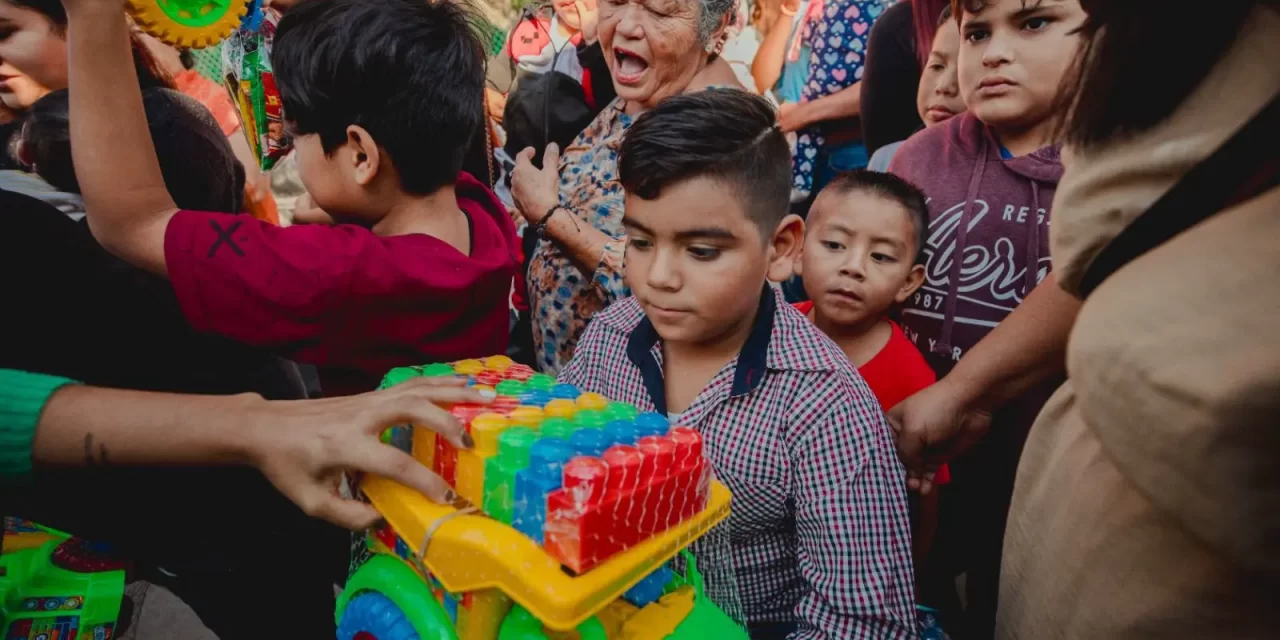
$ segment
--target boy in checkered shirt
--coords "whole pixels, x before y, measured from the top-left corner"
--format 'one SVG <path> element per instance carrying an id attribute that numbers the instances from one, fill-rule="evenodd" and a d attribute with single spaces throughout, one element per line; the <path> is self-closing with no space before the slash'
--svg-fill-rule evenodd
<path id="1" fill-rule="evenodd" d="M 633 295 L 594 317 L 561 377 L 569 383 L 669 415 L 674 421 L 700 430 L 715 474 L 735 495 L 729 524 L 694 545 L 712 599 L 747 622 L 753 639 L 914 638 L 913 588 L 905 477 L 879 404 L 842 352 L 766 283 L 788 277 L 803 238 L 803 222 L 787 213 L 790 184 L 790 154 L 771 107 L 763 98 L 735 90 L 709 90 L 671 98 L 635 120 L 620 149 L 619 176 L 625 190 L 626 278 Z"/>

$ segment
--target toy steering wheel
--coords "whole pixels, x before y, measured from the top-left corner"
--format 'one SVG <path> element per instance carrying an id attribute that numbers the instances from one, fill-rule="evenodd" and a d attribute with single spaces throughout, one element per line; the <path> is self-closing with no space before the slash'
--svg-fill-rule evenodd
<path id="1" fill-rule="evenodd" d="M 137 24 L 142 30 L 166 44 L 182 49 L 197 49 L 214 45 L 224 39 L 240 26 L 253 0 L 127 0 L 126 8 Z"/>

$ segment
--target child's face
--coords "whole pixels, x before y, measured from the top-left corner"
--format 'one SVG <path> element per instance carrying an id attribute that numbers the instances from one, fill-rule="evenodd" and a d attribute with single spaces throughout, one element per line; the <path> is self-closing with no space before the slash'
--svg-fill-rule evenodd
<path id="1" fill-rule="evenodd" d="M 878 195 L 859 190 L 841 192 L 828 189 L 821 193 L 812 206 L 799 269 L 807 293 L 814 302 L 815 314 L 837 326 L 855 327 L 879 320 L 893 305 L 903 303 L 923 282 L 924 266 L 914 264 L 917 244 L 917 238 L 910 214 L 903 205 Z"/>
<path id="2" fill-rule="evenodd" d="M 920 117 L 927 127 L 941 123 L 966 110 L 966 106 L 960 95 L 957 77 L 957 58 L 960 45 L 959 29 L 953 20 L 949 20 L 937 30 L 927 64 L 922 74 L 917 93 L 917 106 Z"/>
<path id="3" fill-rule="evenodd" d="M 756 224 L 747 216 L 734 189 L 710 178 L 696 178 L 666 187 L 657 199 L 647 200 L 631 195 L 626 196 L 624 224 L 628 234 L 625 262 L 625 280 L 663 341 L 706 348 L 729 342 L 749 331 L 765 279 L 780 280 L 790 275 L 794 254 L 800 246 L 803 223 L 795 215 L 783 220 L 769 238 L 764 238 Z"/>
<path id="4" fill-rule="evenodd" d="M 0 99 L 7 108 L 22 112 L 47 93 L 67 86 L 67 43 L 55 30 L 51 21 L 39 12 L 0 0 Z"/>
<path id="5" fill-rule="evenodd" d="M 977 13 L 965 11 L 962 18 L 958 76 L 961 94 L 969 109 L 983 122 L 999 130 L 1022 133 L 1046 122 L 1054 115 L 1055 100 L 1064 77 L 1079 52 L 1080 37 L 1074 32 L 1087 17 L 1076 0 L 988 0 L 986 6 Z"/>

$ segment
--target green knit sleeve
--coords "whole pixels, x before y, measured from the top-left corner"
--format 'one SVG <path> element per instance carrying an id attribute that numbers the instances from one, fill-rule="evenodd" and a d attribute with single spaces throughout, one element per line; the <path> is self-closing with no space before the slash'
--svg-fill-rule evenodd
<path id="1" fill-rule="evenodd" d="M 58 388 L 75 382 L 65 378 L 12 370 L 0 369 L 0 481 L 10 480 L 29 472 L 32 464 L 32 446 L 37 423 L 47 400 Z"/>

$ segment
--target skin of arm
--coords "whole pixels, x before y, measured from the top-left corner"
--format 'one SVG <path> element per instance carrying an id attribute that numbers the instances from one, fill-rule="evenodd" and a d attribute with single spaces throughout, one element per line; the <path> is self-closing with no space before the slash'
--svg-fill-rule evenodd
<path id="1" fill-rule="evenodd" d="M 248 465 L 258 467 L 277 488 L 310 515 L 358 530 L 379 518 L 370 505 L 337 496 L 334 482 L 347 470 L 374 472 L 415 488 L 437 502 L 452 502 L 455 496 L 446 483 L 407 454 L 378 440 L 385 427 L 410 423 L 440 432 L 457 446 L 467 450 L 473 443 L 461 425 L 437 403 L 486 403 L 493 397 L 464 387 L 461 380 L 415 379 L 387 390 L 332 399 L 293 401 L 267 401 L 256 395 L 202 396 L 117 390 L 73 385 L 62 387 L 51 396 L 40 415 L 33 444 L 33 460 L 38 466 L 177 465 Z"/>
<path id="2" fill-rule="evenodd" d="M 785 133 L 795 131 L 815 123 L 856 116 L 860 114 L 861 106 L 861 81 L 834 93 L 811 101 L 798 103 L 794 108 L 784 113 L 780 123 Z"/>
<path id="3" fill-rule="evenodd" d="M 521 213 L 530 224 L 538 224 L 548 212 L 559 204 L 558 186 L 560 153 L 557 144 L 551 143 L 544 153 L 542 170 L 532 164 L 534 149 L 528 148 L 518 154 L 512 182 L 512 192 Z M 594 272 L 601 259 L 607 243 L 614 241 L 611 237 L 588 224 L 583 224 L 568 210 L 557 213 L 546 221 L 545 233 L 564 249 L 566 253 L 585 274 Z"/>
<path id="4" fill-rule="evenodd" d="M 952 371 L 938 382 L 895 406 L 888 414 L 898 439 L 899 453 L 908 473 L 908 487 L 926 494 L 931 490 L 933 475 L 939 466 L 966 450 L 984 436 L 990 425 L 991 412 L 1045 380 L 1065 370 L 1065 353 L 1069 335 L 1083 302 L 1058 287 L 1052 272 L 1010 315 L 964 355 Z"/>
<path id="5" fill-rule="evenodd" d="M 1065 353 L 1068 337 L 1083 302 L 1058 287 L 1054 274 L 1050 273 L 1040 285 L 1002 322 L 963 357 L 947 378 L 954 377 L 966 399 L 976 406 L 992 410 L 1021 395 L 1039 383 L 1065 370 Z"/>
<path id="6" fill-rule="evenodd" d="M 161 276 L 167 275 L 164 254 L 164 231 L 177 208 L 165 186 L 150 135 L 129 44 L 129 29 L 119 1 L 66 1 L 68 17 L 70 112 L 73 161 L 86 206 L 88 224 L 98 242 L 121 259 Z"/>
<path id="7" fill-rule="evenodd" d="M 761 94 L 773 88 L 780 78 L 785 61 L 787 47 L 789 43 L 791 17 L 781 13 L 778 18 L 760 46 L 752 63 L 751 74 L 756 84 L 756 88 Z M 784 2 L 788 10 L 794 11 L 798 3 Z"/>

